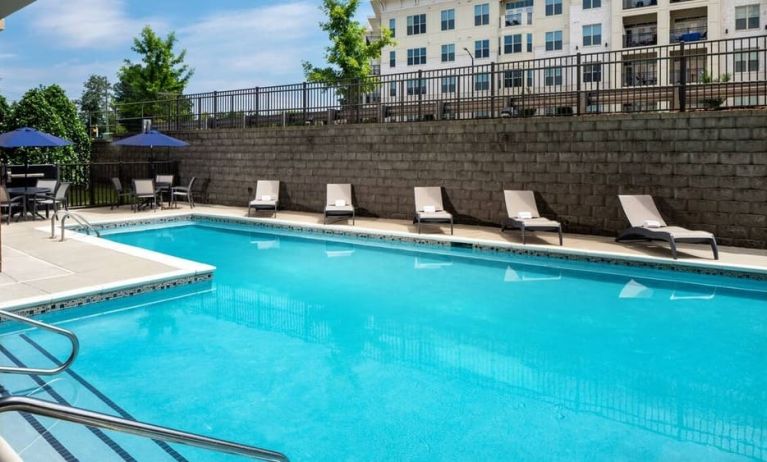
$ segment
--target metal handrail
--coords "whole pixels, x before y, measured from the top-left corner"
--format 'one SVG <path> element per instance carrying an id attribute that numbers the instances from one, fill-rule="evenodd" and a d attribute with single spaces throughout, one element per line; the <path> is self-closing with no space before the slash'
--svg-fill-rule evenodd
<path id="1" fill-rule="evenodd" d="M 79 351 L 79 341 L 77 337 L 73 332 L 20 315 L 3 310 L 0 310 L 0 318 L 5 318 L 13 320 L 49 331 L 64 336 L 70 341 L 72 348 L 70 355 L 61 365 L 55 368 L 48 369 L 44 369 L 20 367 L 0 366 L 0 373 L 30 374 L 37 375 L 54 375 L 67 369 L 73 363 L 77 356 Z"/>
<path id="2" fill-rule="evenodd" d="M 90 231 L 93 231 L 96 236 L 100 237 L 99 231 L 83 217 L 80 215 L 72 212 L 66 211 L 63 216 L 59 216 L 58 212 L 55 212 L 51 218 L 51 238 L 55 238 L 55 222 L 59 220 L 61 221 L 60 241 L 63 242 L 65 238 L 65 222 L 67 218 L 71 218 L 81 226 L 85 227 L 87 235 L 90 235 Z"/>
<path id="3" fill-rule="evenodd" d="M 0 412 L 25 412 L 36 415 L 130 434 L 154 439 L 243 456 L 258 460 L 272 462 L 289 462 L 288 457 L 282 453 L 218 439 L 203 436 L 163 427 L 81 409 L 26 397 L 11 396 L 0 399 Z"/>

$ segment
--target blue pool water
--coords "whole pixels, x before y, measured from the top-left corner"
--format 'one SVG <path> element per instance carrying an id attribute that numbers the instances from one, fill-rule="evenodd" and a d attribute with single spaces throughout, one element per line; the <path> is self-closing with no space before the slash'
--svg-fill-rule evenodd
<path id="1" fill-rule="evenodd" d="M 166 301 L 152 295 L 53 314 L 46 318 L 78 333 L 83 347 L 73 370 L 138 419 L 283 451 L 295 461 L 611 461 L 764 460 L 767 456 L 767 283 L 633 268 L 494 254 L 463 249 L 441 249 L 319 237 L 254 228 L 228 229 L 208 222 L 110 235 L 106 238 L 217 266 L 211 289 Z M 55 352 L 65 350 L 48 335 L 32 331 L 24 335 Z"/>

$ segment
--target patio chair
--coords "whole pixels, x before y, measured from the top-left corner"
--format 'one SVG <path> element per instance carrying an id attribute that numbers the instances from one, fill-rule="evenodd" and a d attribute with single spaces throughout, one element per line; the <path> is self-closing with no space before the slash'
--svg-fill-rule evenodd
<path id="1" fill-rule="evenodd" d="M 156 189 L 154 181 L 150 179 L 133 179 L 134 201 L 134 211 L 138 211 L 142 206 L 151 208 L 156 211 L 158 204 L 158 198 L 159 190 Z"/>
<path id="2" fill-rule="evenodd" d="M 174 175 L 156 175 L 155 180 L 155 187 L 158 192 L 159 197 L 161 202 L 163 193 L 167 195 L 168 199 L 169 207 L 172 200 L 172 189 L 175 178 Z"/>
<path id="3" fill-rule="evenodd" d="M 250 216 L 252 208 L 257 212 L 260 210 L 268 210 L 273 211 L 273 216 L 276 216 L 277 209 L 279 204 L 279 194 L 280 182 L 275 180 L 259 180 L 257 183 L 255 198 L 249 203 L 248 216 Z"/>
<path id="4" fill-rule="evenodd" d="M 117 177 L 112 177 L 111 180 L 113 186 L 115 190 L 116 198 L 116 202 L 111 205 L 110 209 L 118 208 L 124 203 L 123 200 L 126 199 L 126 202 L 130 203 L 133 208 L 133 192 L 129 189 L 124 189 L 122 185 L 121 180 Z"/>
<path id="5" fill-rule="evenodd" d="M 444 210 L 442 199 L 442 187 L 414 187 L 416 213 L 414 221 L 417 223 L 417 230 L 420 235 L 422 223 L 449 223 L 452 236 L 454 229 L 453 215 Z"/>
<path id="6" fill-rule="evenodd" d="M 48 218 L 50 209 L 52 207 L 55 215 L 62 206 L 64 210 L 68 210 L 68 193 L 71 183 L 64 182 L 59 184 L 54 193 L 43 198 L 38 198 L 35 200 L 36 208 L 44 205 L 46 213 L 46 218 Z"/>
<path id="7" fill-rule="evenodd" d="M 616 238 L 616 242 L 636 240 L 657 241 L 669 242 L 673 259 L 677 259 L 676 243 L 687 243 L 706 244 L 711 246 L 714 259 L 718 261 L 718 249 L 715 236 L 709 232 L 690 230 L 685 228 L 666 225 L 651 195 L 619 195 L 620 202 L 631 227 L 622 233 Z"/>
<path id="8" fill-rule="evenodd" d="M 7 216 L 7 223 L 10 224 L 11 218 L 15 211 L 21 212 L 23 209 L 23 202 L 24 198 L 23 196 L 19 196 L 11 198 L 5 186 L 0 185 L 0 215 L 2 214 L 2 210 L 5 209 Z"/>
<path id="9" fill-rule="evenodd" d="M 37 179 L 35 187 L 40 188 L 47 188 L 50 192 L 45 194 L 41 194 L 36 197 L 40 198 L 47 198 L 50 196 L 54 195 L 56 190 L 59 183 L 56 179 Z"/>
<path id="10" fill-rule="evenodd" d="M 177 207 L 177 198 L 184 198 L 188 203 L 190 208 L 194 208 L 195 205 L 192 190 L 197 177 L 192 177 L 188 185 L 184 187 L 183 186 L 173 187 L 171 190 L 171 195 L 172 201 L 175 207 Z"/>
<path id="11" fill-rule="evenodd" d="M 329 216 L 338 217 L 351 217 L 353 226 L 355 222 L 356 211 L 352 201 L 352 189 L 351 184 L 327 184 L 326 204 L 324 212 L 324 224 L 327 224 L 327 220 Z"/>
<path id="12" fill-rule="evenodd" d="M 533 191 L 517 190 L 504 190 L 504 194 L 507 216 L 504 220 L 501 227 L 502 232 L 508 229 L 521 229 L 522 243 L 526 245 L 526 232 L 543 231 L 558 232 L 560 246 L 564 244 L 560 222 L 541 217 L 537 207 Z"/>

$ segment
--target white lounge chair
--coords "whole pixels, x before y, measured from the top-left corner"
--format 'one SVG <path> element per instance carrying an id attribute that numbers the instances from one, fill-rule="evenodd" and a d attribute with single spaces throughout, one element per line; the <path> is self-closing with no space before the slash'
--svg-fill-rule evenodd
<path id="1" fill-rule="evenodd" d="M 454 228 L 453 215 L 444 210 L 442 199 L 442 187 L 414 187 L 416 213 L 414 221 L 417 223 L 417 230 L 420 235 L 422 223 L 449 223 L 451 232 L 453 235 Z"/>
<path id="2" fill-rule="evenodd" d="M 329 216 L 340 217 L 351 217 L 353 226 L 355 222 L 356 211 L 352 201 L 352 189 L 351 184 L 327 184 L 326 204 L 324 212 L 324 223 L 327 224 L 327 220 Z"/>
<path id="3" fill-rule="evenodd" d="M 502 225 L 500 230 L 513 229 L 520 229 L 522 237 L 523 244 L 526 244 L 526 231 L 548 231 L 557 232 L 559 236 L 559 244 L 563 246 L 563 240 L 561 226 L 559 222 L 545 218 L 540 216 L 536 203 L 533 191 L 508 190 L 504 190 L 504 194 L 507 216 Z"/>
<path id="4" fill-rule="evenodd" d="M 280 182 L 275 180 L 259 180 L 257 183 L 255 198 L 249 203 L 248 216 L 250 216 L 252 209 L 256 211 L 263 210 L 268 210 L 273 211 L 273 216 L 276 216 L 277 209 L 279 204 L 279 196 Z"/>
<path id="5" fill-rule="evenodd" d="M 632 226 L 616 238 L 617 242 L 633 240 L 664 241 L 670 243 L 673 258 L 677 259 L 676 243 L 693 243 L 710 245 L 713 253 L 714 259 L 718 261 L 718 249 L 715 237 L 711 232 L 690 230 L 685 228 L 667 225 L 658 210 L 652 196 L 646 195 L 618 195 L 624 212 Z"/>

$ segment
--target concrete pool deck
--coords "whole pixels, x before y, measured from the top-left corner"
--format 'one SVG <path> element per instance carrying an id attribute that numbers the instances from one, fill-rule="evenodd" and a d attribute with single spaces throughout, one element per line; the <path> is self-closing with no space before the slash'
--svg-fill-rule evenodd
<path id="1" fill-rule="evenodd" d="M 63 243 L 50 238 L 49 221 L 3 224 L 3 271 L 0 275 L 0 308 L 32 300 L 52 299 L 89 288 L 117 287 L 126 283 L 166 278 L 204 269 L 204 265 L 195 266 L 179 259 L 158 257 L 151 252 L 135 251 L 110 245 L 99 245 L 95 238 L 84 239 L 74 238 L 72 232 Z M 611 237 L 570 234 L 564 234 L 564 250 L 627 257 L 638 257 L 671 261 L 669 248 L 663 243 L 616 243 Z M 753 270 L 767 272 L 767 250 L 726 247 L 720 247 L 720 261 L 714 262 L 711 258 L 711 250 L 706 246 L 681 245 L 679 251 L 679 263 Z M 120 209 L 99 208 L 76 210 L 77 213 L 94 223 L 188 215 L 190 211 L 189 207 L 134 213 L 125 205 Z M 522 244 L 519 231 L 502 232 L 496 227 L 455 225 L 455 238 L 511 245 Z M 416 233 L 416 227 L 410 221 L 362 217 L 358 217 L 353 229 L 392 233 Z M 277 221 L 308 225 L 322 225 L 322 214 L 289 211 L 279 211 Z M 242 218 L 248 216 L 246 207 L 197 206 L 192 212 L 208 215 Z M 555 251 L 560 248 L 555 233 L 537 233 L 528 236 L 528 249 Z M 425 225 L 423 236 L 449 236 L 449 227 Z M 335 226 L 353 228 L 338 221 Z M 267 222 L 269 214 L 258 214 Z"/>

